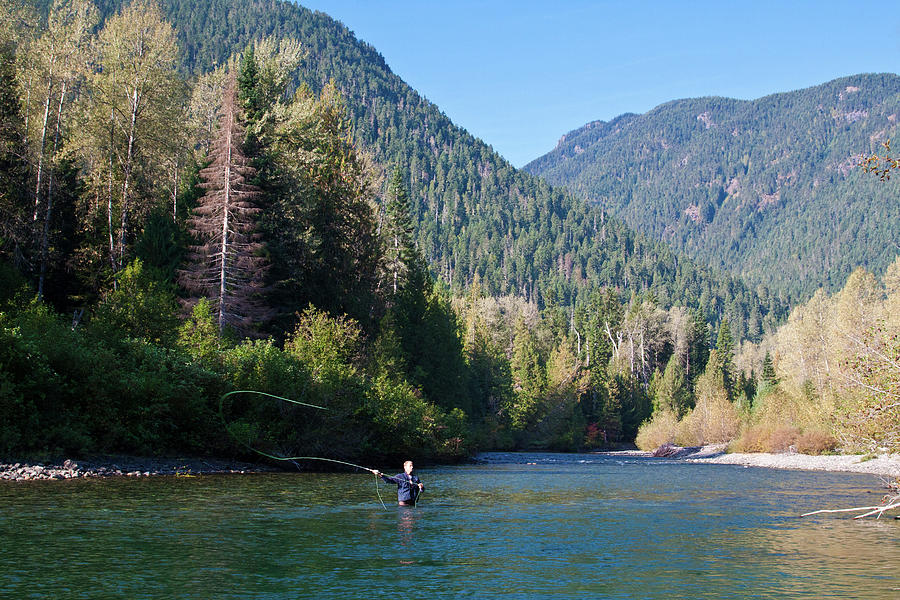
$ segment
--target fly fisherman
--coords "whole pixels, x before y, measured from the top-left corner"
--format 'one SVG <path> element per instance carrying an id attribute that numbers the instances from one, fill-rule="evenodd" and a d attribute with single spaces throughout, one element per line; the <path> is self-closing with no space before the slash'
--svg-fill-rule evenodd
<path id="1" fill-rule="evenodd" d="M 403 506 L 415 506 L 418 495 L 425 488 L 417 476 L 413 475 L 413 462 L 409 460 L 404 462 L 404 472 L 392 477 L 386 475 L 375 469 L 369 470 L 374 474 L 381 477 L 384 481 L 398 485 L 398 505 Z"/>

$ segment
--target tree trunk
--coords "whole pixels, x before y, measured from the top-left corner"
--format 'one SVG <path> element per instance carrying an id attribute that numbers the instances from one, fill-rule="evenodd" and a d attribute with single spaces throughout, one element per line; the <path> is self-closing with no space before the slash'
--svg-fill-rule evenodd
<path id="1" fill-rule="evenodd" d="M 47 204 L 41 240 L 40 261 L 40 269 L 37 294 L 39 301 L 42 297 L 48 257 L 50 223 L 52 218 L 53 196 L 53 171 L 51 167 L 48 176 Z M 61 88 L 54 134 L 53 148 L 51 157 L 55 157 L 57 152 L 60 138 L 62 113 L 65 96 L 67 92 L 67 82 L 64 81 Z"/>
<path id="2" fill-rule="evenodd" d="M 35 195 L 35 202 L 33 214 L 33 223 L 37 223 L 40 206 L 40 193 L 42 180 L 44 153 L 49 116 L 52 91 L 52 62 L 51 67 L 47 82 L 47 88 L 42 129 L 40 139 L 40 144 L 38 150 L 38 160 L 36 176 Z"/>
<path id="3" fill-rule="evenodd" d="M 174 162 L 173 185 L 173 222 L 177 222 L 177 204 L 178 184 L 178 180 L 179 162 L 177 157 Z"/>
<path id="4" fill-rule="evenodd" d="M 117 268 L 115 251 L 113 221 L 113 206 L 114 200 L 113 196 L 114 158 L 114 109 L 111 107 L 110 128 L 109 163 L 108 182 L 108 194 L 107 205 L 108 219 L 109 241 L 109 248 L 111 267 L 114 273 L 118 270 Z"/>
<path id="5" fill-rule="evenodd" d="M 226 124 L 227 131 L 226 159 L 224 167 L 224 198 L 222 235 L 220 265 L 220 279 L 218 319 L 219 332 L 220 336 L 224 333 L 225 317 L 226 279 L 227 272 L 226 268 L 228 244 L 229 210 L 231 191 L 231 170 L 233 141 L 233 111 L 229 111 Z"/>
<path id="6" fill-rule="evenodd" d="M 124 168 L 124 176 L 122 198 L 122 207 L 121 222 L 119 236 L 119 259 L 118 261 L 120 269 L 124 264 L 125 260 L 125 247 L 128 223 L 129 198 L 128 198 L 131 173 L 132 175 L 135 135 L 139 98 L 137 84 L 135 81 L 132 97 L 132 105 L 130 125 L 126 158 Z"/>

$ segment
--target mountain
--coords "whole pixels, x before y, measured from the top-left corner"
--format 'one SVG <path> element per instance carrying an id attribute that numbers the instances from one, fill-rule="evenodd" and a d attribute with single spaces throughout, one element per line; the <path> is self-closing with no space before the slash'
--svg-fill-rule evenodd
<path id="1" fill-rule="evenodd" d="M 554 150 L 523 168 L 622 218 L 631 227 L 705 264 L 730 272 L 754 285 L 764 284 L 795 301 L 808 297 L 821 285 L 832 291 L 841 286 L 856 265 L 881 273 L 898 253 L 896 224 L 900 223 L 900 187 L 882 183 L 858 167 L 860 155 L 878 151 L 882 142 L 896 137 L 900 112 L 900 76 L 889 74 L 864 74 L 838 79 L 818 86 L 747 101 L 715 97 L 679 100 L 663 104 L 642 115 L 624 114 L 608 122 L 595 121 L 563 136 Z"/>
<path id="2" fill-rule="evenodd" d="M 677 254 L 664 245 L 637 234 L 598 205 L 586 203 L 528 173 L 517 170 L 487 145 L 456 125 L 434 105 L 396 76 L 374 48 L 356 39 L 351 31 L 325 14 L 279 0 L 161 0 L 161 6 L 176 29 L 185 73 L 201 73 L 245 48 L 249 41 L 268 35 L 299 38 L 307 52 L 299 79 L 317 92 L 332 80 L 344 96 L 356 144 L 367 150 L 386 171 L 398 164 L 407 174 L 418 245 L 437 275 L 459 293 L 478 276 L 486 294 L 521 294 L 541 304 L 573 305 L 585 301 L 591 291 L 602 286 L 615 287 L 626 299 L 632 292 L 652 294 L 664 307 L 674 304 L 702 305 L 713 323 L 726 316 L 738 337 L 758 337 L 766 323 L 773 323 L 784 314 L 784 303 L 766 288 L 750 289 L 736 278 L 722 275 Z M 119 0 L 102 0 L 97 3 L 105 18 L 125 3 Z"/>

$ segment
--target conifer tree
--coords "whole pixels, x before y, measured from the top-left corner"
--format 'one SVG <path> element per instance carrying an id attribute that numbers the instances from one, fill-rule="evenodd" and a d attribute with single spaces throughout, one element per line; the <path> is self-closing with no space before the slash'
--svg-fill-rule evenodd
<path id="1" fill-rule="evenodd" d="M 191 248 L 187 268 L 180 273 L 180 282 L 186 289 L 209 298 L 213 303 L 220 335 L 228 325 L 243 333 L 249 333 L 253 326 L 267 319 L 271 315 L 259 296 L 263 293 L 267 261 L 260 254 L 264 246 L 255 232 L 255 217 L 259 212 L 256 202 L 261 195 L 261 189 L 246 182 L 257 173 L 242 151 L 243 131 L 235 96 L 235 82 L 233 77 L 226 89 L 220 114 L 218 134 L 211 147 L 209 166 L 200 171 L 205 193 L 188 222 L 199 244 Z"/>
<path id="2" fill-rule="evenodd" d="M 654 381 L 653 391 L 655 392 L 654 405 L 654 412 L 658 410 L 669 410 L 679 418 L 685 414 L 690 407 L 689 398 L 686 386 L 684 370 L 680 361 L 677 356 L 673 353 L 663 373 L 657 371 Z"/>
<path id="3" fill-rule="evenodd" d="M 774 362 L 770 352 L 766 351 L 763 362 L 762 371 L 762 379 L 768 386 L 777 386 L 778 380 L 774 366 Z"/>
<path id="4" fill-rule="evenodd" d="M 371 327 L 375 294 L 382 254 L 376 227 L 372 168 L 353 145 L 349 133 L 349 124 L 339 94 L 333 86 L 327 86 L 317 99 L 307 88 L 301 88 L 290 103 L 274 111 L 274 143 L 261 145 L 270 159 L 265 167 L 271 176 L 264 184 L 265 191 L 272 194 L 262 225 L 264 233 L 271 242 L 274 267 L 278 268 L 277 279 L 286 297 L 282 304 L 293 312 L 295 306 L 310 303 L 335 315 L 345 314 L 357 320 L 364 328 Z"/>
<path id="5" fill-rule="evenodd" d="M 510 363 L 516 397 L 509 409 L 510 422 L 514 430 L 521 430 L 530 425 L 546 392 L 546 372 L 544 364 L 538 350 L 534 333 L 528 329 L 524 319 L 519 319 L 516 325 L 513 346 L 513 351 Z"/>
<path id="6" fill-rule="evenodd" d="M 396 167 L 388 189 L 388 196 L 385 208 L 386 217 L 383 234 L 386 244 L 385 263 L 393 293 L 396 296 L 410 267 L 416 268 L 414 262 L 417 254 L 413 242 L 414 229 L 410 214 L 410 201 L 400 168 Z"/>
<path id="7" fill-rule="evenodd" d="M 687 363 L 685 367 L 685 375 L 692 384 L 703 371 L 708 361 L 710 352 L 709 341 L 708 323 L 705 317 L 702 309 L 696 308 L 692 310 L 692 332 L 690 348 Z"/>
<path id="8" fill-rule="evenodd" d="M 733 364 L 734 350 L 734 340 L 727 319 L 723 319 L 720 324 L 718 333 L 716 346 L 719 363 L 718 367 L 721 371 L 721 375 L 722 383 L 730 398 L 733 398 L 734 384 L 734 368 Z"/>

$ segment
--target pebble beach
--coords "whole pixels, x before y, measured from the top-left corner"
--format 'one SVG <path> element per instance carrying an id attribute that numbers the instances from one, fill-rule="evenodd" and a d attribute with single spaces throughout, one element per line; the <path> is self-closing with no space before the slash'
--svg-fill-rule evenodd
<path id="1" fill-rule="evenodd" d="M 268 466 L 250 463 L 210 459 L 166 458 L 146 458 L 122 456 L 100 456 L 82 460 L 77 460 L 0 462 L 0 480 L 26 481 L 43 480 L 56 480 L 120 476 L 125 477 L 147 477 L 156 475 L 187 476 L 206 474 L 271 472 L 278 470 Z"/>
<path id="2" fill-rule="evenodd" d="M 796 453 L 726 453 L 726 444 L 687 448 L 674 447 L 674 453 L 668 454 L 665 458 L 683 460 L 687 462 L 713 464 L 727 464 L 779 469 L 865 473 L 890 477 L 900 477 L 900 455 L 883 453 L 875 456 L 869 455 L 808 455 Z M 640 453 L 647 456 L 653 456 L 652 452 Z"/>

